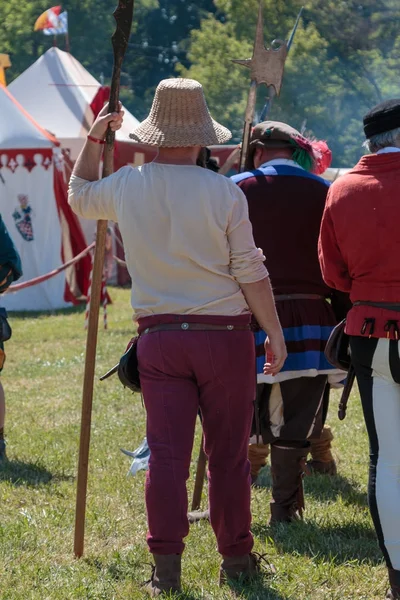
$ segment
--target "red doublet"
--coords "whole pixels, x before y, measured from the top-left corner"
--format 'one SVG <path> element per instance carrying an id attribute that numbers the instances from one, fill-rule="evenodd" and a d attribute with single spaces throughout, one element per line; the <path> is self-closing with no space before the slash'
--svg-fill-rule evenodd
<path id="1" fill-rule="evenodd" d="M 351 172 L 336 181 L 330 188 L 322 223 L 319 244 L 319 256 L 322 272 L 326 283 L 333 288 L 350 293 L 351 300 L 392 303 L 400 303 L 400 230 L 399 226 L 400 212 L 400 152 L 364 156 Z M 397 312 L 366 306 L 356 306 L 349 312 L 347 320 L 347 333 L 351 335 L 362 335 L 397 339 L 398 334 L 395 327 L 388 328 L 388 323 L 396 319 Z"/>

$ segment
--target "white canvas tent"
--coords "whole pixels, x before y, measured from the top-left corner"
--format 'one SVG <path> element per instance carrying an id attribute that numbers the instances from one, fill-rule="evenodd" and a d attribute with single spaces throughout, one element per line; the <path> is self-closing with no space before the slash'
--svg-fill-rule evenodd
<path id="1" fill-rule="evenodd" d="M 63 148 L 70 150 L 71 159 L 75 161 L 81 149 L 89 129 L 93 122 L 94 116 L 91 105 L 102 86 L 72 55 L 53 46 L 8 86 L 9 90 L 18 101 L 40 125 L 57 137 Z M 125 108 L 124 124 L 121 130 L 117 132 L 117 141 L 121 142 L 132 143 L 128 135 L 138 123 L 137 119 Z"/>
<path id="2" fill-rule="evenodd" d="M 65 182 L 63 178 L 63 160 L 58 142 L 37 124 L 15 100 L 7 89 L 0 85 L 0 211 L 6 226 L 21 256 L 23 271 L 23 276 L 19 283 L 48 273 L 83 250 L 85 246 L 85 241 L 79 225 L 67 203 Z M 84 292 L 83 287 L 87 287 L 87 261 L 79 267 L 73 267 L 47 281 L 20 291 L 2 296 L 0 304 L 9 310 L 51 310 L 67 306 Z"/>

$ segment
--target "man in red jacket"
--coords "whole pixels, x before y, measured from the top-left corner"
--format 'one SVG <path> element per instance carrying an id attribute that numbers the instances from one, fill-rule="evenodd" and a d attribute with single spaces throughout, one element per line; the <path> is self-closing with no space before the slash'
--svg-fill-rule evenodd
<path id="1" fill-rule="evenodd" d="M 400 99 L 385 101 L 372 109 L 364 118 L 364 129 L 367 139 L 366 145 L 372 154 L 362 158 L 352 171 L 335 182 L 330 189 L 322 223 L 319 246 L 320 262 L 325 282 L 336 289 L 349 292 L 354 305 L 347 318 L 346 330 L 350 337 L 352 360 L 356 372 L 370 444 L 369 504 L 380 546 L 388 568 L 391 588 L 386 595 L 387 600 L 400 599 L 400 358 L 399 354 L 400 288 Z"/>

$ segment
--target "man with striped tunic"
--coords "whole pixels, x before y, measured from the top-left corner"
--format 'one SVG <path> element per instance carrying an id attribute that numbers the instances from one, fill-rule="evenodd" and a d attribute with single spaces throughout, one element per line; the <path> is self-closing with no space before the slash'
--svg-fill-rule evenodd
<path id="1" fill-rule="evenodd" d="M 258 444 L 254 438 L 249 450 L 253 477 L 265 460 L 267 445 L 271 445 L 272 497 L 271 508 L 271 522 L 290 522 L 302 513 L 304 506 L 302 482 L 311 440 L 321 443 L 321 434 L 326 417 L 329 394 L 329 384 L 336 384 L 343 379 L 343 372 L 335 370 L 325 359 L 324 350 L 329 335 L 337 320 L 332 304 L 332 291 L 323 281 L 318 261 L 317 245 L 320 226 L 329 184 L 315 173 L 320 158 L 315 145 L 287 124 L 269 121 L 257 125 L 252 132 L 247 171 L 232 177 L 247 197 L 256 246 L 263 248 L 288 351 L 288 357 L 281 372 L 275 376 L 263 375 L 261 351 L 266 335 L 259 329 L 255 334 L 257 350 L 257 400 L 254 431 L 259 425 L 263 444 Z M 327 459 L 321 469 L 331 473 L 335 466 L 329 447 L 332 435 L 328 428 L 324 432 L 328 448 Z"/>

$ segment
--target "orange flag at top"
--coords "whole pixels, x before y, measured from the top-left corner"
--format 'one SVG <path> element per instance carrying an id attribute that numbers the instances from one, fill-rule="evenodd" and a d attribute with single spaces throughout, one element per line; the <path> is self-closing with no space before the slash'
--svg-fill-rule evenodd
<path id="1" fill-rule="evenodd" d="M 47 10 L 39 16 L 35 23 L 34 27 L 34 31 L 37 31 L 57 27 L 59 21 L 59 17 L 61 10 L 61 6 L 56 6 Z"/>

